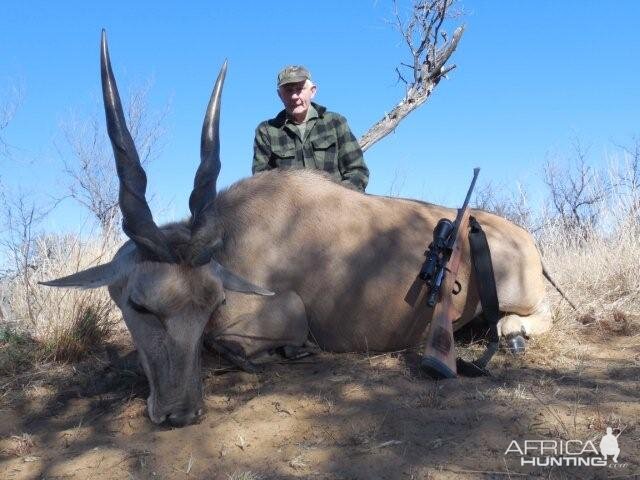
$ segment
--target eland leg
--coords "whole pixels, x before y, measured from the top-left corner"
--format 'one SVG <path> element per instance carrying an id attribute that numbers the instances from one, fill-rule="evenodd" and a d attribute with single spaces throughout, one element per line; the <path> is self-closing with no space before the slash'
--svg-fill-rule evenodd
<path id="1" fill-rule="evenodd" d="M 523 354 L 526 348 L 526 338 L 544 333 L 550 329 L 552 324 L 551 312 L 547 301 L 542 301 L 531 314 L 526 316 L 510 313 L 505 314 L 499 321 L 497 326 L 499 335 L 505 339 L 508 350 L 514 354 Z"/>
<path id="2" fill-rule="evenodd" d="M 207 328 L 206 337 L 213 338 L 216 344 L 221 345 L 233 354 L 245 359 L 255 359 L 261 355 L 273 350 L 283 347 L 302 347 L 307 339 L 309 329 L 304 305 L 296 292 L 288 291 L 279 293 L 272 297 L 263 297 L 230 292 L 226 293 L 226 304 L 220 313 Z"/>

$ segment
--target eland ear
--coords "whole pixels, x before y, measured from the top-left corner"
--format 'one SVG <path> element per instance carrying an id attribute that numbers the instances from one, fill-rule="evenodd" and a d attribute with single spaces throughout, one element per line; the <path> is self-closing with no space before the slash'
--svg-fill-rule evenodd
<path id="1" fill-rule="evenodd" d="M 224 267 L 214 260 L 210 260 L 210 265 L 214 272 L 221 280 L 225 289 L 237 292 L 246 293 L 251 293 L 264 296 L 272 296 L 276 294 L 271 291 L 253 284 L 236 274 L 228 270 Z"/>
<path id="2" fill-rule="evenodd" d="M 53 280 L 37 283 L 47 286 L 72 288 L 91 289 L 110 285 L 114 283 L 120 278 L 130 272 L 134 264 L 134 255 L 136 251 L 135 245 L 131 242 L 125 244 L 111 262 L 84 270 L 71 275 Z"/>

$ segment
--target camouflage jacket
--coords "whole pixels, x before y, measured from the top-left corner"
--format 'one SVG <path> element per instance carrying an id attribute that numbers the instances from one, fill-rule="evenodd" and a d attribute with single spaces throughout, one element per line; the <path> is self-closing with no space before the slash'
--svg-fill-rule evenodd
<path id="1" fill-rule="evenodd" d="M 325 107 L 312 103 L 318 115 L 312 115 L 307 121 L 302 140 L 298 128 L 288 120 L 284 109 L 275 118 L 260 123 L 256 129 L 252 170 L 253 174 L 266 170 L 277 168 L 307 168 L 323 170 L 339 181 L 350 184 L 363 192 L 368 183 L 369 171 L 365 164 L 362 152 L 344 117 L 336 113 L 327 111 Z"/>

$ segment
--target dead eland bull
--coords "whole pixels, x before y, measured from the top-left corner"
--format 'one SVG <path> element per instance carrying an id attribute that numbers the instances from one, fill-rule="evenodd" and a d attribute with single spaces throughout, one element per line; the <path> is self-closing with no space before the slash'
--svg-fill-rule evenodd
<path id="1" fill-rule="evenodd" d="M 322 348 L 333 352 L 388 351 L 416 345 L 423 339 L 432 310 L 426 306 L 423 283 L 417 278 L 431 234 L 440 217 L 454 218 L 455 210 L 410 200 L 367 195 L 341 186 L 323 175 L 309 171 L 270 171 L 240 181 L 216 194 L 216 182 L 220 170 L 219 147 L 219 113 L 226 63 L 221 69 L 206 112 L 201 139 L 201 160 L 189 201 L 191 219 L 159 227 L 154 222 L 145 198 L 146 178 L 124 118 L 103 32 L 101 47 L 101 73 L 108 132 L 113 146 L 120 186 L 119 196 L 124 231 L 130 239 L 108 263 L 45 284 L 50 286 L 92 288 L 107 286 L 131 333 L 150 386 L 147 410 L 153 423 L 192 424 L 202 414 L 201 347 L 204 332 L 227 349 L 248 359 L 279 346 L 301 346 L 309 337 Z M 528 232 L 500 217 L 481 211 L 472 212 L 486 231 L 492 255 L 502 316 L 498 331 L 503 336 L 536 334 L 548 330 L 552 321 L 546 299 L 540 256 Z M 454 326 L 457 330 L 480 312 L 466 244 L 459 274 L 464 289 L 453 300 L 464 313 Z"/>

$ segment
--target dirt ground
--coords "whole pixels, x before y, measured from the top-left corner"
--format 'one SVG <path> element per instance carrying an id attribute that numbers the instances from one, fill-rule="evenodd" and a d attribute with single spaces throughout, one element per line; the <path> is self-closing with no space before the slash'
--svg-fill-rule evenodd
<path id="1" fill-rule="evenodd" d="M 431 381 L 418 370 L 416 352 L 375 355 L 322 353 L 294 362 L 270 364 L 259 375 L 227 370 L 215 356 L 204 354 L 206 416 L 199 424 L 179 429 L 153 426 L 145 414 L 146 379 L 122 363 L 117 369 L 99 357 L 74 366 L 48 366 L 10 378 L 0 378 L 0 479 L 209 479 L 224 480 L 291 479 L 345 479 L 600 478 L 640 478 L 640 334 L 617 335 L 593 325 L 577 327 L 574 334 L 558 338 L 553 332 L 529 343 L 526 355 L 516 358 L 500 351 L 492 363 L 492 377 Z M 518 452 L 505 453 L 514 439 L 524 447 L 524 440 L 591 440 L 596 448 L 609 425 L 618 435 L 619 461 L 603 467 L 550 466 L 542 467 L 521 466 Z M 461 344 L 461 350 L 467 354 L 479 351 L 476 345 Z M 118 343 L 121 351 L 132 347 Z"/>

